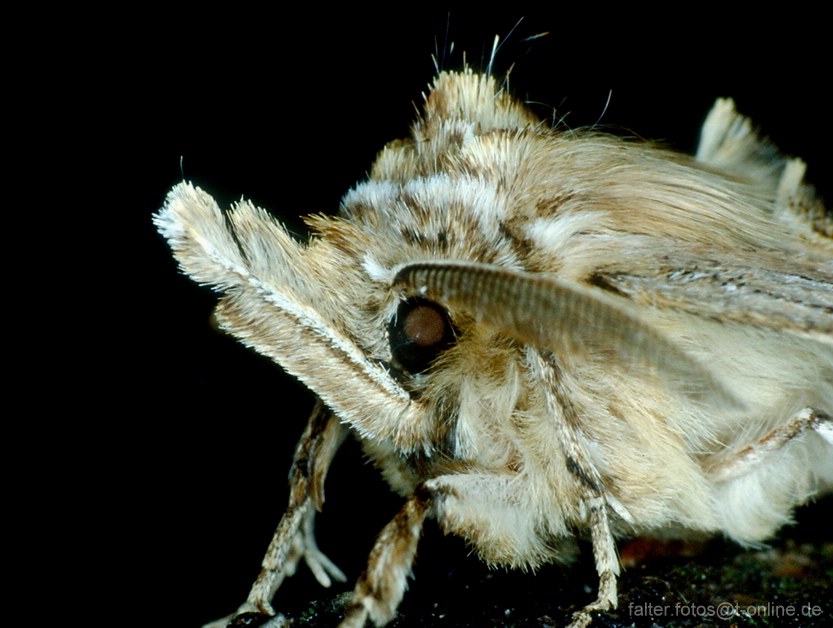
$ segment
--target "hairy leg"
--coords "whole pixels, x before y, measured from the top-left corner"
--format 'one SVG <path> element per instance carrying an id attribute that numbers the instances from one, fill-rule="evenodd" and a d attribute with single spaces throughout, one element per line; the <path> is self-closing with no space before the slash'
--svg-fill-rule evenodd
<path id="1" fill-rule="evenodd" d="M 813 408 L 804 408 L 795 414 L 783 425 L 773 430 L 755 443 L 746 447 L 731 459 L 724 461 L 708 470 L 710 474 L 717 482 L 725 482 L 739 477 L 749 472 L 772 456 L 772 454 L 782 449 L 787 443 L 811 430 L 815 431 L 825 440 L 833 446 L 833 418 Z"/>
<path id="2" fill-rule="evenodd" d="M 246 601 L 233 615 L 209 624 L 204 628 L 223 628 L 227 626 L 265 625 L 266 618 L 275 614 L 271 601 L 284 579 L 295 572 L 299 560 L 303 557 L 322 586 L 329 586 L 331 578 L 344 582 L 345 575 L 318 550 L 314 537 L 314 518 L 316 509 L 320 510 L 324 500 L 323 484 L 334 455 L 344 440 L 347 431 L 337 418 L 318 401 L 297 446 L 289 476 L 290 494 L 288 506 L 275 532 L 262 562 L 261 571 L 253 585 Z M 276 618 L 269 625 L 280 626 L 281 618 Z"/>
<path id="3" fill-rule="evenodd" d="M 773 535 L 778 528 L 790 522 L 793 509 L 813 496 L 833 488 L 833 421 L 829 415 L 812 408 L 804 408 L 793 415 L 781 426 L 729 457 L 723 458 L 706 467 L 706 471 L 714 480 L 715 503 L 723 531 L 738 542 L 750 544 L 760 543 Z"/>
<path id="4" fill-rule="evenodd" d="M 387 524 L 378 537 L 369 557 L 366 571 L 360 576 L 340 628 L 361 628 L 369 617 L 379 627 L 392 619 L 407 587 L 406 580 L 410 572 L 425 519 L 431 508 L 431 499 L 425 491 L 420 491 L 409 499 L 391 522 Z"/>

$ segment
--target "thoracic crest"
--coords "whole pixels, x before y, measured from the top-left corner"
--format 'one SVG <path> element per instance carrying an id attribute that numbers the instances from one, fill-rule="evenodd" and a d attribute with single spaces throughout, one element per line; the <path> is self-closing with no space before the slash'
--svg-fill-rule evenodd
<path id="1" fill-rule="evenodd" d="M 600 580 L 598 599 L 574 616 L 575 625 L 588 624 L 592 611 L 617 605 L 615 535 L 722 533 L 744 544 L 762 541 L 788 520 L 794 506 L 833 485 L 833 222 L 803 180 L 803 162 L 780 156 L 726 100 L 718 101 L 705 124 L 696 158 L 590 131 L 561 132 L 548 128 L 488 77 L 466 72 L 439 74 L 410 136 L 382 149 L 367 179 L 345 195 L 339 216 L 309 218 L 313 237 L 303 246 L 269 215 L 244 200 L 225 214 L 207 193 L 184 182 L 173 189 L 155 220 L 187 275 L 223 293 L 216 314 L 222 328 L 283 366 L 320 397 L 291 468 L 291 499 L 248 599 L 236 613 L 274 615 L 271 602 L 282 580 L 303 556 L 324 585 L 344 575 L 318 551 L 313 535 L 313 512 L 323 504 L 322 482 L 338 447 L 348 433 L 357 438 L 395 491 L 406 499 L 402 511 L 382 530 L 345 614 L 344 627 L 390 621 L 402 596 L 425 517 L 435 517 L 443 530 L 464 537 L 488 563 L 527 568 L 561 558 L 576 529 L 590 533 Z"/>

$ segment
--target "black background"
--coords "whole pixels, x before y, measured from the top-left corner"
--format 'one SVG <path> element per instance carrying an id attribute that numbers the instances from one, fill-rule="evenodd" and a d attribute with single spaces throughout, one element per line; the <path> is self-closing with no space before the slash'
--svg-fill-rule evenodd
<path id="1" fill-rule="evenodd" d="M 238 7 L 235 11 L 106 15 L 107 27 L 77 36 L 71 57 L 56 56 L 59 77 L 79 95 L 80 107 L 65 111 L 59 145 L 68 149 L 63 163 L 73 168 L 78 147 L 93 147 L 75 189 L 90 243 L 88 278 L 74 286 L 75 295 L 96 292 L 82 329 L 82 349 L 96 354 L 96 368 L 66 375 L 78 380 L 68 401 L 87 416 L 66 431 L 86 444 L 72 462 L 89 497 L 77 500 L 87 543 L 106 548 L 97 579 L 136 581 L 120 593 L 132 615 L 165 617 L 158 625 L 195 626 L 232 611 L 244 599 L 286 501 L 286 472 L 313 398 L 275 365 L 214 331 L 208 322 L 215 296 L 181 275 L 150 220 L 170 187 L 184 177 L 205 188 L 224 205 L 243 196 L 274 212 L 301 233 L 303 213 L 336 211 L 341 195 L 364 177 L 377 151 L 389 140 L 404 136 L 435 70 L 431 55 L 439 55 L 442 68 L 459 69 L 464 56 L 475 69 L 486 68 L 495 33 L 504 41 L 493 66 L 499 77 L 511 66 L 510 89 L 544 117 L 556 117 L 571 127 L 600 123 L 619 133 L 661 140 L 684 151 L 694 148 L 700 123 L 716 96 L 731 96 L 785 152 L 803 157 L 810 165 L 809 177 L 829 199 L 829 77 L 813 16 L 728 22 L 725 17 L 700 21 L 697 15 L 574 15 L 508 10 L 484 14 L 442 8 L 398 14 L 354 9 L 336 11 L 313 5 L 274 15 Z M 376 534 L 400 505 L 350 444 L 333 464 L 319 545 L 354 581 Z M 429 565 L 475 561 L 462 545 L 429 529 L 416 572 L 443 573 Z M 304 567 L 279 597 L 299 603 L 319 593 Z"/>

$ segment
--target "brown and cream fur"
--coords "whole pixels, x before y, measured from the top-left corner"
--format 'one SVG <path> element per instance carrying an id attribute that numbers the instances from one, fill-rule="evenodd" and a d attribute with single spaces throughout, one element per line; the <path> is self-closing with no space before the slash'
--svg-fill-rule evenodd
<path id="1" fill-rule="evenodd" d="M 438 75 L 410 137 L 391 143 L 380 153 L 367 179 L 345 195 L 339 217 L 312 216 L 310 243 L 301 246 L 268 214 L 243 201 L 225 216 L 209 195 L 185 182 L 174 189 L 156 220 L 186 273 L 224 293 L 216 313 L 222 327 L 305 382 L 321 399 L 295 457 L 290 504 L 248 600 L 237 613 L 274 613 L 270 602 L 281 581 L 304 556 L 322 583 L 344 576 L 319 552 L 313 538 L 312 511 L 321 507 L 325 472 L 346 432 L 356 437 L 406 505 L 380 536 L 342 625 L 385 624 L 400 601 L 425 516 L 435 517 L 443 531 L 464 537 L 489 564 L 528 568 L 569 557 L 577 529 L 591 537 L 601 584 L 598 599 L 574 617 L 575 625 L 588 624 L 592 610 L 615 606 L 618 563 L 613 539 L 620 535 L 723 534 L 743 544 L 759 543 L 788 521 L 794 506 L 833 486 L 833 222 L 804 182 L 802 162 L 785 158 L 758 136 L 729 100 L 718 102 L 706 122 L 696 158 L 590 131 L 553 131 L 501 89 L 493 78 L 466 71 Z M 387 331 L 402 299 L 419 296 L 446 308 L 456 339 L 423 373 L 408 373 L 397 367 Z"/>

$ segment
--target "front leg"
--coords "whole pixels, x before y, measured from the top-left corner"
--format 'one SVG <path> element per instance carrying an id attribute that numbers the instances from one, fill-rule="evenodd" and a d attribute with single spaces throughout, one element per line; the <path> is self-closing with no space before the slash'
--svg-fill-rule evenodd
<path id="1" fill-rule="evenodd" d="M 440 476 L 422 483 L 391 522 L 387 524 L 378 537 L 370 554 L 366 571 L 359 578 L 340 628 L 363 628 L 368 618 L 377 626 L 382 626 L 393 619 L 404 594 L 426 516 L 434 516 L 445 533 L 461 536 L 472 542 L 486 560 L 495 563 L 511 564 L 517 558 L 520 565 L 525 559 L 510 551 L 502 555 L 500 548 L 530 548 L 530 537 L 536 534 L 534 522 L 519 495 L 524 489 L 524 482 L 517 474 L 495 472 L 488 470 L 468 470 L 461 468 L 460 472 Z M 538 539 L 539 550 L 547 546 L 546 541 Z M 487 553 L 493 550 L 497 552 L 493 556 Z"/>
<path id="2" fill-rule="evenodd" d="M 234 615 L 208 624 L 203 628 L 223 628 L 227 626 L 262 626 L 275 612 L 271 605 L 271 601 L 284 579 L 294 573 L 300 559 L 304 557 L 318 580 L 324 586 L 329 586 L 331 577 L 342 582 L 346 579 L 343 573 L 319 551 L 314 539 L 314 517 L 316 509 L 320 510 L 324 500 L 323 484 L 334 455 L 346 437 L 347 430 L 340 421 L 318 400 L 296 449 L 289 477 L 290 487 L 289 503 L 263 559 L 261 571 L 253 585 L 246 601 Z M 282 625 L 280 617 L 268 623 L 269 627 Z"/>
<path id="3" fill-rule="evenodd" d="M 471 470 L 440 476 L 424 482 L 380 534 L 371 552 L 367 568 L 358 581 L 340 628 L 362 628 L 369 618 L 375 626 L 382 626 L 393 619 L 407 587 L 407 582 L 426 517 L 434 516 L 445 533 L 459 535 L 470 541 L 487 562 L 515 567 L 540 565 L 557 557 L 558 538 L 570 534 L 558 521 L 551 527 L 534 516 L 529 502 L 534 491 L 527 492 L 529 480 L 521 475 L 480 470 Z M 611 608 L 616 603 L 616 578 L 619 566 L 613 538 L 608 523 L 607 505 L 603 496 L 582 505 L 591 533 L 600 583 L 597 600 L 575 615 L 572 626 L 587 626 L 592 611 Z"/>
<path id="4" fill-rule="evenodd" d="M 599 581 L 599 586 L 596 600 L 574 614 L 569 628 L 583 628 L 592 623 L 592 612 L 606 611 L 616 607 L 618 603 L 617 580 L 620 565 L 613 535 L 610 529 L 606 504 L 603 497 L 594 497 L 585 504 L 588 511 L 592 544 Z"/>
<path id="5" fill-rule="evenodd" d="M 420 490 L 408 500 L 391 522 L 387 524 L 378 537 L 369 557 L 367 569 L 360 577 L 355 587 L 352 599 L 339 628 L 363 628 L 368 617 L 378 626 L 382 626 L 392 619 L 407 587 L 406 579 L 410 572 L 425 519 L 431 510 L 431 499 L 428 491 Z"/>
<path id="6" fill-rule="evenodd" d="M 392 620 L 403 596 L 426 516 L 435 516 L 444 532 L 461 536 L 472 542 L 487 561 L 511 564 L 513 554 L 487 556 L 488 550 L 502 548 L 529 547 L 529 535 L 536 535 L 535 526 L 519 495 L 524 489 L 524 482 L 517 474 L 461 469 L 460 473 L 452 473 L 434 478 L 421 484 L 392 521 L 382 530 L 371 552 L 366 570 L 359 579 L 340 628 L 362 628 L 368 618 L 378 627 Z M 539 541 L 540 549 L 548 545 L 545 541 Z"/>
<path id="7" fill-rule="evenodd" d="M 529 350 L 527 357 L 530 370 L 542 384 L 542 392 L 552 424 L 553 432 L 557 438 L 564 456 L 566 469 L 577 485 L 582 518 L 589 528 L 599 582 L 599 586 L 596 600 L 575 613 L 570 624 L 570 628 L 583 628 L 592 623 L 592 612 L 609 610 L 618 606 L 617 579 L 620 572 L 620 565 L 610 524 L 609 506 L 625 523 L 634 523 L 634 518 L 623 505 L 607 488 L 598 470 L 589 458 L 587 441 L 581 429 L 581 422 L 578 409 L 574 405 L 561 380 L 560 371 L 553 355 L 536 351 Z"/>

